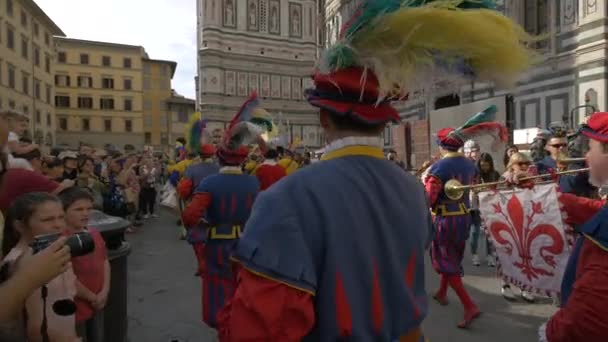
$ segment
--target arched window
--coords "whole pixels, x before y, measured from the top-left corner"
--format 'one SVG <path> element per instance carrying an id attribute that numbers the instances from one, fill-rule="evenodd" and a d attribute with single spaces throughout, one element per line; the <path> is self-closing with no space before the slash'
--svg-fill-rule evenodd
<path id="1" fill-rule="evenodd" d="M 585 109 L 586 116 L 591 114 L 595 111 L 599 111 L 598 104 L 598 93 L 592 88 L 588 89 L 585 93 L 585 105 L 588 105 Z"/>

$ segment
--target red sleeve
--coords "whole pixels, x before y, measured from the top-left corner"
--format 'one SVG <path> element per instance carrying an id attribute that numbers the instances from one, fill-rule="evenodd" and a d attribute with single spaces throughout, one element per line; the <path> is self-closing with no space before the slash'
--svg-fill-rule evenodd
<path id="1" fill-rule="evenodd" d="M 243 268 L 239 273 L 235 294 L 220 313 L 218 333 L 220 342 L 260 341 L 269 341 L 294 342 L 299 341 L 310 332 L 314 325 L 315 316 L 314 311 L 313 296 L 304 292 L 275 281 L 257 275 Z"/>
<path id="2" fill-rule="evenodd" d="M 570 224 L 582 224 L 589 220 L 593 216 L 605 205 L 606 201 L 591 199 L 574 195 L 570 193 L 559 193 L 559 200 L 562 205 L 562 208 L 567 214 L 566 222 Z"/>
<path id="3" fill-rule="evenodd" d="M 192 200 L 182 213 L 182 220 L 186 228 L 196 226 L 199 222 L 201 218 L 204 213 L 209 207 L 211 203 L 211 194 L 207 193 L 198 193 L 193 196 Z"/>
<path id="4" fill-rule="evenodd" d="M 187 178 L 182 178 L 178 184 L 177 189 L 176 189 L 181 199 L 188 199 L 192 194 L 193 186 L 193 182 L 191 179 Z"/>
<path id="5" fill-rule="evenodd" d="M 439 196 L 442 190 L 442 182 L 437 177 L 430 175 L 428 175 L 425 180 L 424 182 L 425 188 L 429 197 L 429 199 L 431 207 L 433 207 Z"/>
<path id="6" fill-rule="evenodd" d="M 578 264 L 577 277 L 573 290 L 566 305 L 555 314 L 547 324 L 546 330 L 547 340 L 551 342 L 570 342 L 574 341 L 597 342 L 605 342 L 608 335 L 608 322 L 605 318 L 608 313 L 608 252 L 604 250 L 588 239 L 584 243 Z"/>

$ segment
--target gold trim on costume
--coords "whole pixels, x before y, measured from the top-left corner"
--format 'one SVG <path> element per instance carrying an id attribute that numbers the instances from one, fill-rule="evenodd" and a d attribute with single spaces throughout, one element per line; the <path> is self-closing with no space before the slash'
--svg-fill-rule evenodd
<path id="1" fill-rule="evenodd" d="M 460 203 L 458 211 L 447 211 L 447 205 L 444 204 L 438 205 L 432 210 L 433 214 L 436 215 L 444 217 L 464 215 L 469 213 L 469 210 L 464 203 Z"/>
<path id="2" fill-rule="evenodd" d="M 589 235 L 585 233 L 583 235 L 592 242 L 600 248 L 605 251 L 608 252 L 608 248 L 602 245 L 600 242 L 593 238 Z"/>
<path id="3" fill-rule="evenodd" d="M 464 154 L 459 152 L 447 152 L 442 158 L 442 159 L 445 158 L 462 157 L 464 157 Z"/>
<path id="4" fill-rule="evenodd" d="M 322 156 L 321 160 L 324 161 L 343 157 L 350 156 L 367 156 L 376 158 L 380 159 L 384 159 L 384 153 L 381 148 L 377 147 L 368 146 L 360 145 L 354 146 L 349 146 L 337 149 L 327 153 Z"/>
<path id="5" fill-rule="evenodd" d="M 240 225 L 234 225 L 233 224 L 231 233 L 223 234 L 221 234 L 217 233 L 217 227 L 210 227 L 208 231 L 209 233 L 208 232 L 209 239 L 216 240 L 223 240 L 236 239 L 240 237 L 242 233 L 242 230 Z"/>
<path id="6" fill-rule="evenodd" d="M 302 292 L 304 292 L 313 296 L 317 294 L 313 291 L 299 287 L 281 280 L 277 279 L 273 277 L 252 269 L 244 265 L 240 260 L 235 258 L 236 257 L 231 257 L 230 259 L 235 262 L 239 263 L 242 267 L 253 274 L 254 274 L 265 279 L 280 283 L 284 285 Z"/>

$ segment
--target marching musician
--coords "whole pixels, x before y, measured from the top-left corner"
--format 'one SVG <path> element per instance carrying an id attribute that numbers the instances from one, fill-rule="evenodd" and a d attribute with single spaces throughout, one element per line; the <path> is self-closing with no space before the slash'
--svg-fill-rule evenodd
<path id="1" fill-rule="evenodd" d="M 559 199 L 567 215 L 568 223 L 582 224 L 578 230 L 579 236 L 567 265 L 562 282 L 561 301 L 562 307 L 550 320 L 539 329 L 540 342 L 571 342 L 575 341 L 594 342 L 606 341 L 608 334 L 608 268 L 608 208 L 603 200 L 594 200 L 563 192 Z M 608 185 L 608 113 L 603 112 L 593 114 L 586 125 L 581 128 L 581 133 L 589 138 L 589 150 L 586 156 L 589 169 L 589 179 L 592 185 L 599 187 Z"/>
<path id="2" fill-rule="evenodd" d="M 249 112 L 258 100 L 253 93 L 231 122 L 216 153 L 221 167 L 218 174 L 208 176 L 199 183 L 189 204 L 182 214 L 182 219 L 185 226 L 192 229 L 202 223 L 207 233 L 201 275 L 203 285 L 201 295 L 203 307 L 203 321 L 212 328 L 217 326 L 218 314 L 235 289 L 237 268 L 231 263 L 230 258 L 249 218 L 251 209 L 259 190 L 259 181 L 253 176 L 242 172 L 242 165 L 250 152 L 246 145 L 259 137 L 256 133 L 250 131 Z"/>
<path id="3" fill-rule="evenodd" d="M 200 162 L 190 165 L 186 170 L 182 180 L 178 183 L 177 192 L 183 202 L 189 202 L 195 190 L 202 181 L 204 179 L 219 172 L 220 166 L 212 159 L 216 152 L 215 146 L 211 144 L 201 144 L 199 150 L 199 154 L 201 158 Z M 204 248 L 204 242 L 206 239 L 205 232 L 198 226 L 187 229 L 186 239 L 192 246 L 196 256 L 198 268 L 195 275 L 200 276 L 203 268 Z"/>
<path id="4" fill-rule="evenodd" d="M 470 204 L 469 195 L 457 200 L 450 200 L 444 191 L 444 186 L 450 179 L 457 179 L 461 184 L 466 185 L 472 184 L 479 175 L 475 163 L 457 151 L 464 146 L 464 141 L 453 128 L 443 128 L 437 134 L 437 140 L 442 158 L 431 166 L 425 179 L 424 184 L 430 199 L 430 203 L 434 216 L 435 234 L 431 248 L 432 266 L 441 277 L 439 290 L 435 293 L 433 298 L 441 305 L 448 305 L 447 294 L 448 286 L 452 287 L 458 296 L 464 307 L 464 320 L 458 324 L 458 328 L 467 328 L 481 313 L 464 287 L 462 281 L 462 261 L 472 222 L 470 214 Z"/>
<path id="5" fill-rule="evenodd" d="M 566 135 L 566 131 L 557 129 L 553 131 L 545 146 L 548 155 L 535 164 L 538 170 L 538 174 L 554 174 L 559 171 L 560 164 L 560 160 L 563 156 L 567 156 L 568 141 Z M 577 195 L 590 197 L 595 190 L 588 182 L 588 174 L 583 172 L 576 175 L 564 175 L 557 177 L 558 180 L 560 191 L 566 193 L 572 193 Z M 578 167 L 575 165 L 570 165 L 570 167 Z"/>

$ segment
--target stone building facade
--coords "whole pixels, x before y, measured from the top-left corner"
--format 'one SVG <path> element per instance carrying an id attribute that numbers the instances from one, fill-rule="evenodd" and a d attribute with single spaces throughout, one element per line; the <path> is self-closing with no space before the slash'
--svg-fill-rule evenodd
<path id="1" fill-rule="evenodd" d="M 6 108 L 18 111 L 28 116 L 30 120 L 30 127 L 27 133 L 37 144 L 51 146 L 55 143 L 55 109 L 54 105 L 55 93 L 54 79 L 56 55 L 55 42 L 55 36 L 65 36 L 61 29 L 31 0 L 5 0 L 0 3 L 0 108 Z"/>
<path id="2" fill-rule="evenodd" d="M 282 116 L 284 122 L 277 122 L 283 129 L 280 133 L 287 142 L 300 141 L 302 146 L 317 147 L 321 145 L 322 137 L 319 126 L 317 111 L 306 103 L 303 90 L 310 85 L 310 75 L 317 55 L 317 4 L 315 0 L 198 0 L 198 51 L 197 106 L 204 118 L 209 119 L 209 129 L 223 129 L 253 90 L 257 91 L 265 108 L 275 116 L 275 120 Z"/>
<path id="3" fill-rule="evenodd" d="M 608 63 L 606 59 L 606 50 L 608 23 L 606 1 L 588 0 L 532 0 L 528 1 L 510 0 L 499 1 L 499 9 L 519 22 L 529 33 L 547 37 L 535 44 L 543 60 L 528 72 L 513 89 L 498 89 L 491 84 L 477 82 L 462 88 L 454 105 L 472 102 L 500 96 L 510 96 L 514 105 L 510 118 L 510 125 L 512 129 L 536 127 L 546 127 L 553 122 L 564 121 L 575 124 L 581 122 L 586 114 L 594 110 L 607 110 L 607 101 Z M 450 94 L 436 93 L 411 99 L 401 110 L 403 120 L 425 120 L 428 111 L 435 109 L 437 100 Z"/>

